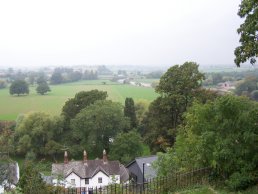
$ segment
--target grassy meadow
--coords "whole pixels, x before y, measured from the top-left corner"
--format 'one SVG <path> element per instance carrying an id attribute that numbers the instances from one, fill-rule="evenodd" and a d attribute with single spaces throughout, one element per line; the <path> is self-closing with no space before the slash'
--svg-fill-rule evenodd
<path id="1" fill-rule="evenodd" d="M 94 81 L 83 81 L 77 82 L 58 85 L 49 85 L 52 91 L 45 95 L 40 95 L 35 92 L 36 86 L 30 86 L 30 94 L 26 96 L 11 96 L 9 93 L 9 88 L 3 89 L 0 90 L 0 120 L 15 120 L 19 114 L 24 114 L 33 111 L 42 111 L 48 113 L 52 115 L 59 115 L 64 104 L 68 99 L 73 97 L 78 92 L 83 91 L 87 91 L 95 89 L 107 91 L 108 95 L 108 99 L 118 102 L 123 103 L 126 97 L 132 97 L 136 101 L 142 99 L 150 101 L 154 100 L 157 96 L 154 89 L 127 85 L 118 84 L 107 80 L 98 80 Z M 105 82 L 105 84 L 102 83 Z"/>

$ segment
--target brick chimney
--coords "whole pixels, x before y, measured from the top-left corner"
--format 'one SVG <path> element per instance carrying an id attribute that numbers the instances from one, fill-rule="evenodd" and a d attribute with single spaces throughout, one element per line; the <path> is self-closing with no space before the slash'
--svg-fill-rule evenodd
<path id="1" fill-rule="evenodd" d="M 68 154 L 66 150 L 64 153 L 64 164 L 68 164 Z"/>
<path id="2" fill-rule="evenodd" d="M 108 160 L 105 148 L 103 151 L 103 163 L 106 164 Z"/>
<path id="3" fill-rule="evenodd" d="M 86 163 L 87 163 L 87 154 L 86 150 L 84 150 L 83 155 L 83 162 Z"/>

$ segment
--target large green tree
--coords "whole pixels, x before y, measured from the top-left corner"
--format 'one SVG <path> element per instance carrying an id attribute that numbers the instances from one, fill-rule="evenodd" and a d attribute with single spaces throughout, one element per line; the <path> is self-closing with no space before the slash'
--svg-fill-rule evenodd
<path id="1" fill-rule="evenodd" d="M 18 185 L 21 189 L 23 193 L 30 194 L 47 194 L 51 192 L 48 192 L 46 185 L 37 169 L 36 168 L 31 162 L 26 162 L 23 167 L 21 172 L 21 176 L 19 180 Z"/>
<path id="2" fill-rule="evenodd" d="M 107 92 L 95 90 L 90 90 L 92 91 L 82 91 L 76 94 L 74 98 L 72 98 L 67 101 L 66 102 L 62 109 L 62 115 L 66 118 L 64 119 L 69 120 L 75 117 L 80 111 L 81 110 L 92 104 L 98 100 L 105 100 L 107 97 Z"/>
<path id="3" fill-rule="evenodd" d="M 115 137 L 118 133 L 123 131 L 127 131 L 130 125 L 128 118 L 124 117 L 123 112 L 123 108 L 121 104 L 110 101 L 98 101 L 93 104 L 82 110 L 77 114 L 75 118 L 71 120 L 72 135 L 76 143 L 80 145 L 80 150 L 73 149 L 74 152 L 79 152 L 86 148 L 92 154 L 97 155 L 102 153 L 103 149 L 109 150 L 110 143 Z"/>
<path id="4" fill-rule="evenodd" d="M 134 100 L 131 98 L 126 98 L 125 100 L 124 115 L 130 119 L 131 127 L 131 128 L 135 128 L 137 126 L 137 122 L 135 109 Z"/>
<path id="5" fill-rule="evenodd" d="M 173 128 L 176 128 L 181 121 L 182 113 L 186 111 L 186 109 L 192 102 L 194 98 L 195 91 L 201 87 L 202 80 L 204 80 L 204 74 L 199 72 L 197 63 L 193 62 L 186 62 L 182 65 L 176 65 L 169 68 L 165 74 L 161 78 L 159 84 L 156 88 L 156 92 L 158 92 L 166 101 L 169 100 L 171 104 L 170 103 L 170 107 L 167 107 L 171 113 L 171 121 L 173 124 Z"/>
<path id="6" fill-rule="evenodd" d="M 171 113 L 170 113 L 168 108 L 166 107 L 170 107 L 170 101 L 166 98 L 159 97 L 153 101 L 150 105 L 148 111 L 145 116 L 145 117 L 142 122 L 143 126 L 141 128 L 140 126 L 141 132 L 142 135 L 143 133 L 145 143 L 147 143 L 153 152 L 162 151 L 166 150 L 166 147 L 172 146 L 175 140 L 175 132 L 173 129 L 173 124 L 171 120 Z"/>
<path id="7" fill-rule="evenodd" d="M 4 128 L 4 129 L 0 131 L 0 153 L 3 152 L 1 153 L 6 153 L 8 155 L 12 153 L 14 153 L 14 134 L 13 130 L 12 130 L 8 128 Z"/>
<path id="8" fill-rule="evenodd" d="M 257 56 L 258 56 L 258 1 L 256 0 L 242 0 L 240 5 L 239 8 L 238 14 L 240 17 L 245 19 L 244 21 L 240 26 L 237 31 L 240 35 L 240 41 L 239 41 L 241 45 L 235 49 L 235 62 L 237 66 L 240 66 L 240 64 L 245 62 L 250 59 L 250 64 L 255 64 Z"/>
<path id="9" fill-rule="evenodd" d="M 201 83 L 204 78 L 203 74 L 199 72 L 197 63 L 192 62 L 186 62 L 182 65 L 177 65 L 170 67 L 167 71 L 161 78 L 159 84 L 156 88 L 156 90 L 160 95 L 157 99 L 153 101 L 149 107 L 149 110 L 144 121 L 145 125 L 144 130 L 146 137 L 146 142 L 151 146 L 152 150 L 156 151 L 164 149 L 166 146 L 173 145 L 175 139 L 175 135 L 178 127 L 182 120 L 182 115 L 186 110 L 192 103 L 197 93 L 196 91 L 200 91 Z"/>
<path id="10" fill-rule="evenodd" d="M 11 95 L 16 94 L 19 96 L 19 95 L 24 94 L 29 94 L 29 88 L 27 83 L 25 82 L 27 81 L 21 80 L 18 80 L 14 81 L 11 85 L 9 89 L 9 92 Z"/>
<path id="11" fill-rule="evenodd" d="M 141 137 L 136 131 L 131 131 L 127 133 L 119 133 L 115 138 L 113 143 L 111 144 L 110 149 L 110 158 L 114 160 L 118 160 L 124 164 L 126 164 L 128 163 L 137 157 L 141 156 L 143 153 L 143 145 Z"/>
<path id="12" fill-rule="evenodd" d="M 34 112 L 36 113 L 31 113 L 25 116 L 17 125 L 15 131 L 15 137 L 17 141 L 17 152 L 24 155 L 28 152 L 33 152 L 36 156 L 39 155 L 47 155 L 47 154 L 51 155 L 53 154 L 49 152 L 49 147 L 47 150 L 46 148 L 50 141 L 60 142 L 59 135 L 61 134 L 62 130 L 62 120 L 58 117 L 51 117 L 51 116 L 41 112 Z M 54 146 L 53 149 L 55 149 Z"/>
<path id="13" fill-rule="evenodd" d="M 247 98 L 234 96 L 222 96 L 213 102 L 209 102 L 205 105 L 197 103 L 192 106 L 187 112 L 185 116 L 185 121 L 184 125 L 177 135 L 174 147 L 165 154 L 161 155 L 157 166 L 161 174 L 172 173 L 179 170 L 189 170 L 194 168 L 207 167 L 211 167 L 213 171 L 226 181 L 224 182 L 233 189 L 241 189 L 245 188 L 251 184 L 255 183 L 258 177 L 258 118 L 258 106 L 257 102 L 251 101 Z"/>
<path id="14" fill-rule="evenodd" d="M 149 103 L 149 101 L 145 100 L 138 100 L 135 104 L 135 109 L 136 117 L 138 122 L 141 123 L 144 117 L 144 116 L 148 109 Z"/>
<path id="15" fill-rule="evenodd" d="M 63 81 L 63 77 L 61 72 L 56 71 L 55 73 L 54 71 L 50 79 L 51 84 L 61 84 Z"/>
<path id="16" fill-rule="evenodd" d="M 40 82 L 37 87 L 36 89 L 37 93 L 42 94 L 40 95 L 44 95 L 46 93 L 51 91 L 51 90 L 48 84 L 46 83 L 48 82 Z"/>

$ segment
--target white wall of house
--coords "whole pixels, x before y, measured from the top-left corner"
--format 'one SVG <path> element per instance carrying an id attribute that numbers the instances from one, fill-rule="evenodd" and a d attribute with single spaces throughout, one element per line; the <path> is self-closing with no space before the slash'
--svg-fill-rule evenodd
<path id="1" fill-rule="evenodd" d="M 21 179 L 20 178 L 20 173 L 18 172 L 20 172 L 18 163 L 16 161 L 16 172 L 17 180 Z"/>
<path id="2" fill-rule="evenodd" d="M 89 184 L 85 184 L 85 179 L 80 178 L 79 176 L 74 173 L 72 173 L 64 179 L 66 180 L 64 181 L 60 181 L 59 179 L 59 185 L 57 179 L 53 179 L 53 184 L 62 186 L 63 183 L 65 186 L 65 188 L 74 187 L 87 187 L 85 188 L 98 187 L 105 186 L 111 184 L 117 183 L 118 185 L 120 182 L 120 175 L 114 175 L 108 176 L 104 173 L 101 171 L 99 171 L 95 176 L 89 179 Z M 99 178 L 102 178 L 102 183 L 99 183 Z M 72 179 L 73 181 L 74 179 L 74 185 L 73 183 Z"/>
<path id="3" fill-rule="evenodd" d="M 0 186 L 0 194 L 3 194 L 4 192 L 4 188 L 1 184 Z"/>
<path id="4" fill-rule="evenodd" d="M 109 177 L 110 176 L 108 176 L 101 171 L 99 171 L 94 177 L 93 176 L 91 180 L 90 178 L 90 185 L 94 187 L 98 186 L 96 187 L 104 186 L 108 185 L 110 180 Z M 98 180 L 100 178 L 102 178 L 102 183 L 99 183 Z"/>
<path id="5" fill-rule="evenodd" d="M 67 176 L 65 180 L 66 180 L 65 188 L 66 186 L 66 188 L 69 187 L 81 187 L 81 178 L 77 175 L 75 173 L 71 173 L 71 174 Z M 73 182 L 74 179 L 74 184 Z"/>

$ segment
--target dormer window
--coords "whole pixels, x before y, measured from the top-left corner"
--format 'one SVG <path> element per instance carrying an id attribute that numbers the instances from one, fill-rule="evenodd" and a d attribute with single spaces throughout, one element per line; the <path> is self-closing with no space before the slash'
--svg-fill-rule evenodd
<path id="1" fill-rule="evenodd" d="M 98 179 L 98 183 L 102 183 L 102 178 L 100 176 Z"/>
<path id="2" fill-rule="evenodd" d="M 85 180 L 85 184 L 89 184 L 89 178 L 86 178 Z"/>

